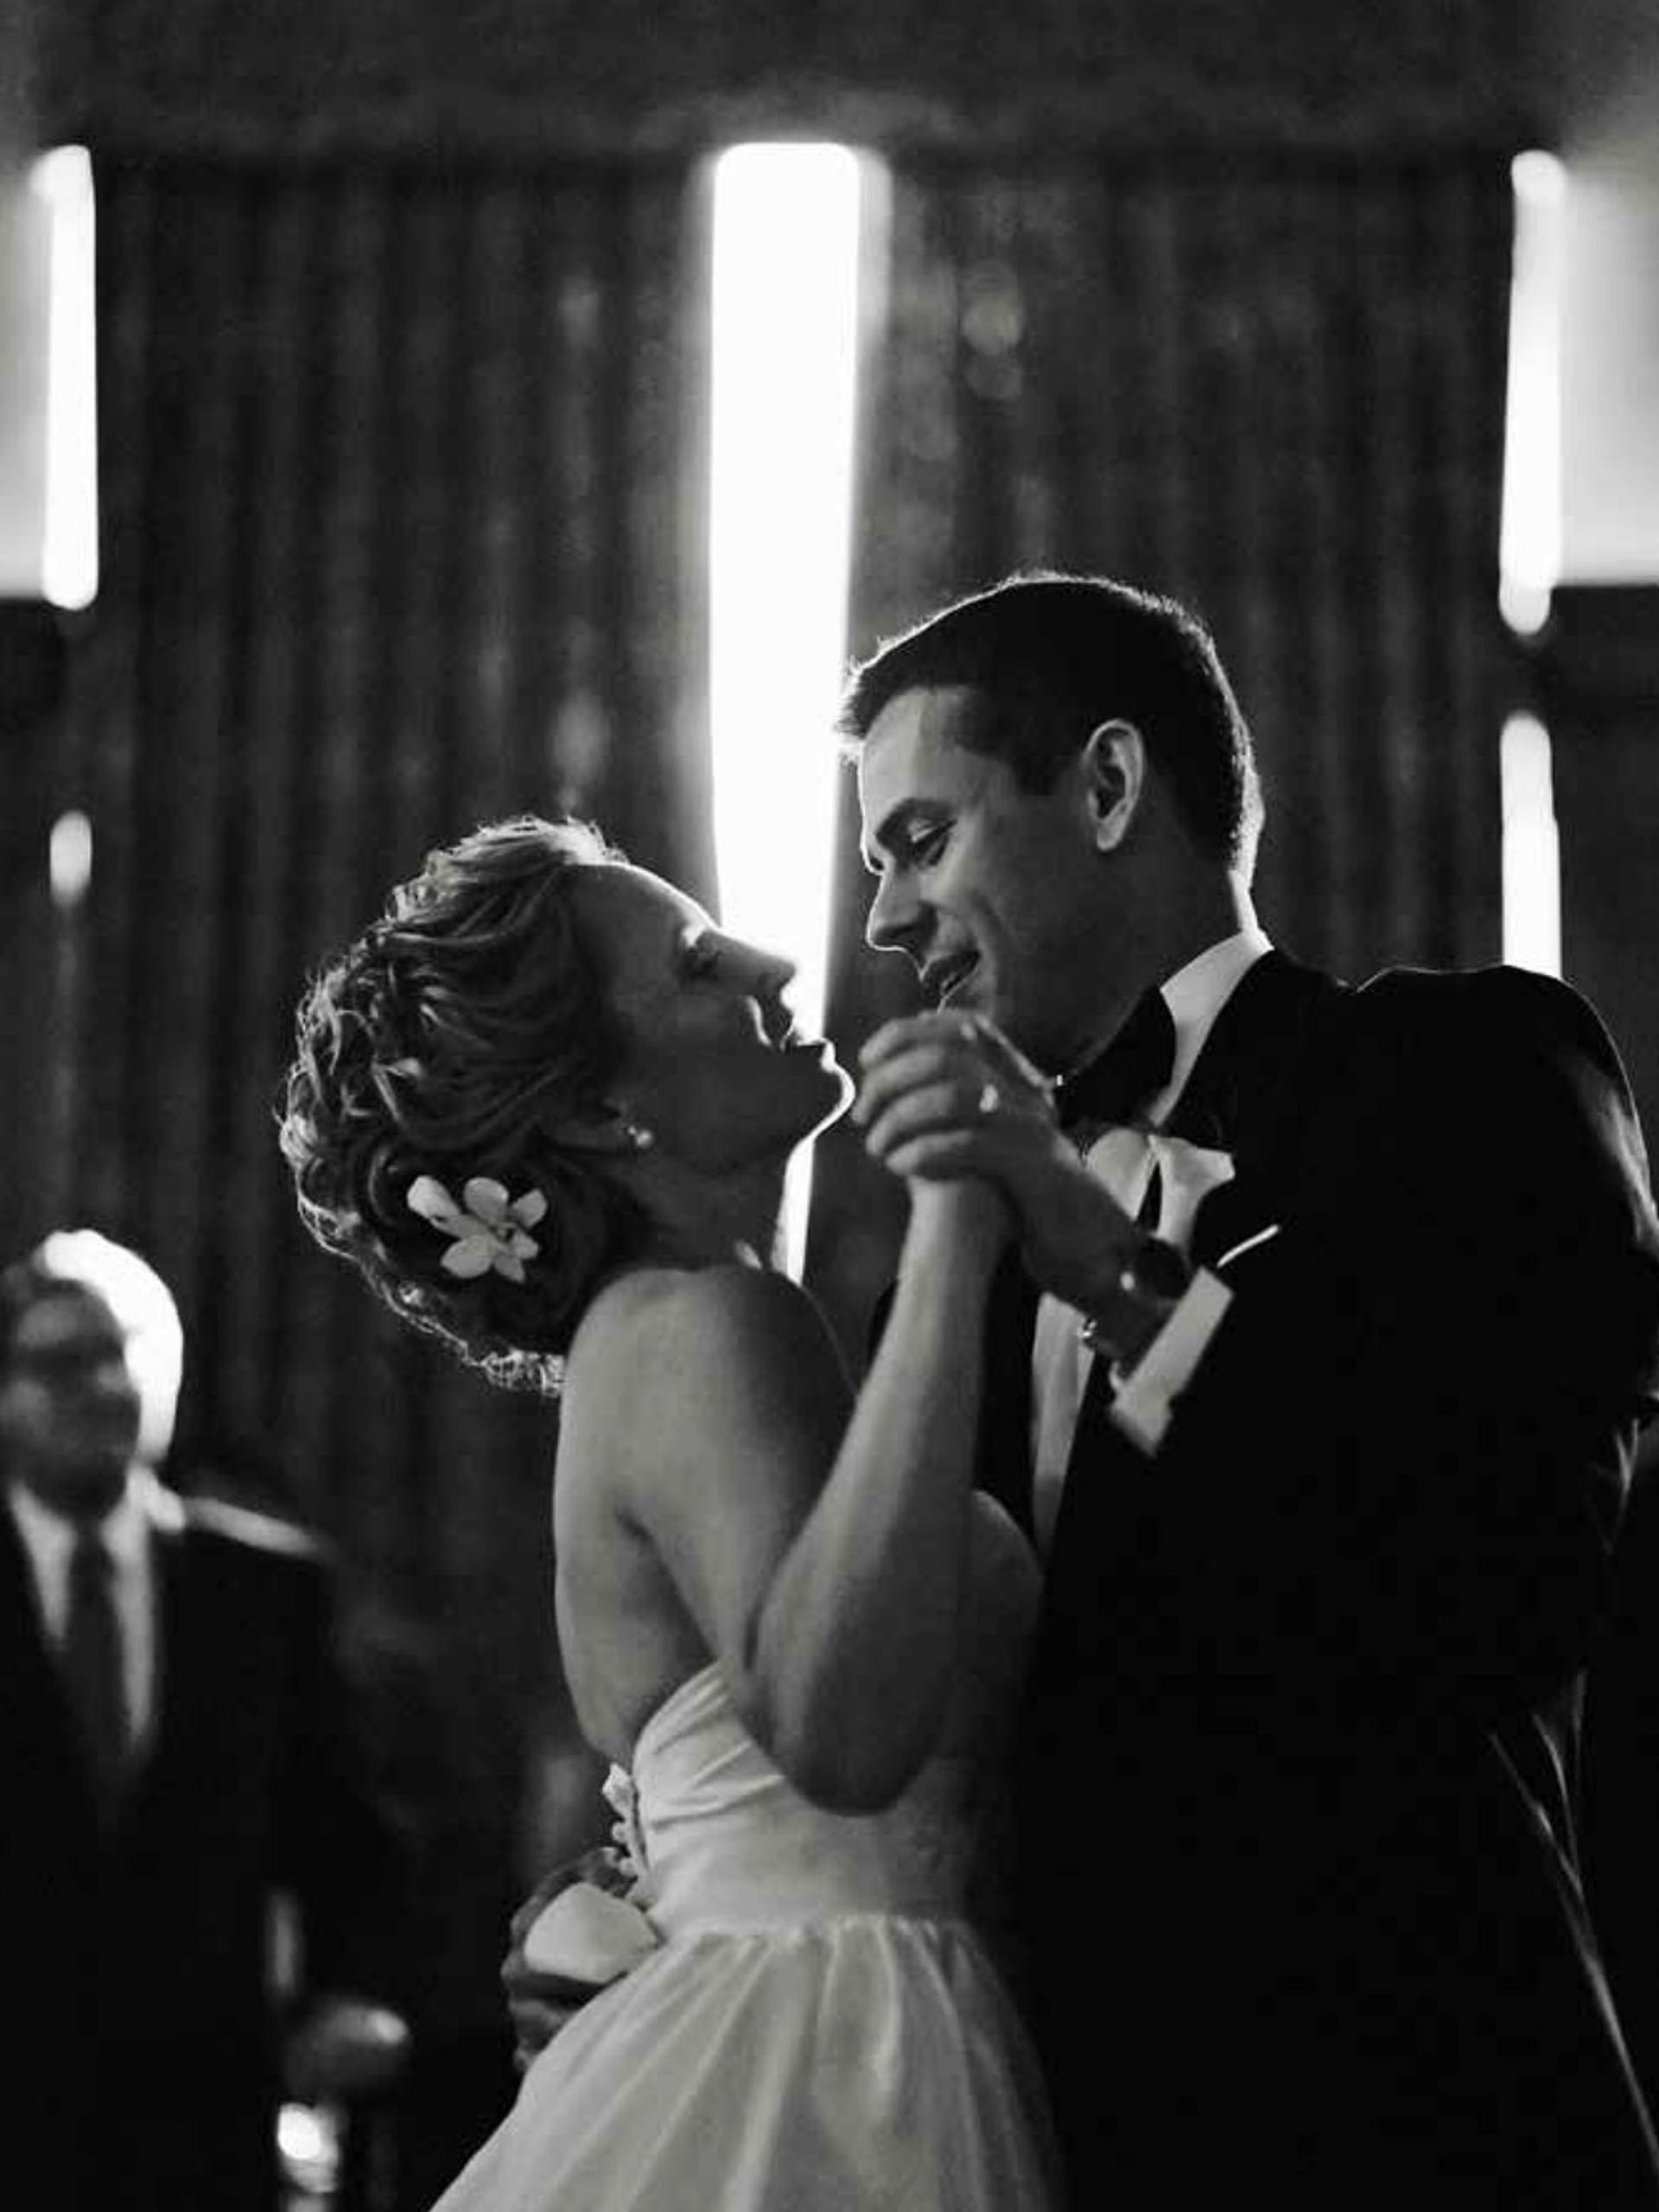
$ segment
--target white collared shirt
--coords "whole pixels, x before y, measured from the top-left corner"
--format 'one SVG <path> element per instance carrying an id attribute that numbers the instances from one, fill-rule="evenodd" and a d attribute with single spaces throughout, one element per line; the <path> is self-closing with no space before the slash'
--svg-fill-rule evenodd
<path id="1" fill-rule="evenodd" d="M 1165 1122 L 1175 1108 L 1219 1014 L 1246 973 L 1271 948 L 1269 939 L 1254 920 L 1192 959 L 1160 987 L 1175 1028 L 1175 1052 L 1169 1084 L 1150 1103 L 1147 1118 L 1154 1128 Z"/>
<path id="2" fill-rule="evenodd" d="M 1150 1103 L 1147 1116 L 1153 1135 L 1132 1128 L 1109 1129 L 1090 1147 L 1087 1162 L 1125 1211 L 1135 1216 L 1143 1202 L 1158 1152 L 1156 1131 L 1174 1109 L 1221 1010 L 1246 973 L 1271 946 L 1253 917 L 1243 928 L 1207 948 L 1159 987 L 1175 1025 L 1175 1051 L 1170 1082 Z M 1077 1309 L 1046 1294 L 1039 1303 L 1033 1343 L 1032 1436 L 1034 1519 L 1039 1548 L 1046 1556 L 1058 1510 L 1082 1400 L 1093 1356 L 1079 1340 Z M 1182 1380 L 1192 1372 L 1220 1315 L 1212 1280 L 1202 1273 L 1136 1367 L 1151 1379 L 1163 1379 L 1173 1368 Z M 1156 1233 L 1186 1250 L 1196 1205 L 1178 1178 L 1166 1173 L 1162 1178 Z M 1140 1401 L 1127 1392 L 1126 1415 L 1135 1419 Z M 1179 1358 L 1169 1357 L 1179 1338 Z"/>
<path id="3" fill-rule="evenodd" d="M 148 1468 L 130 1468 L 121 1498 L 98 1526 L 111 1559 L 111 1590 L 121 1643 L 124 1685 L 134 1747 L 143 1748 L 154 1725 L 157 1660 L 156 1568 L 152 1541 L 156 1501 L 166 1495 Z M 21 1481 L 10 1483 L 6 1497 L 32 1567 L 46 1631 L 55 1650 L 61 1648 L 67 1625 L 70 1565 L 78 1532 L 76 1524 L 48 1508 Z"/>

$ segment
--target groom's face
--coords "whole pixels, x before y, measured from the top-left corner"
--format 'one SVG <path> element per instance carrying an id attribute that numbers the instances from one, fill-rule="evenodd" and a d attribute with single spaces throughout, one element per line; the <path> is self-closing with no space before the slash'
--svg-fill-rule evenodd
<path id="1" fill-rule="evenodd" d="M 874 719 L 858 752 L 863 858 L 876 880 L 866 930 L 870 945 L 906 954 L 935 1004 L 988 1017 L 1043 1067 L 1063 1068 L 1090 1043 L 1103 971 L 1113 955 L 1103 902 L 1103 880 L 1081 760 L 1063 770 L 1048 792 L 1024 791 L 1007 762 L 963 741 L 983 724 L 984 703 L 969 687 L 948 686 L 900 692 Z"/>

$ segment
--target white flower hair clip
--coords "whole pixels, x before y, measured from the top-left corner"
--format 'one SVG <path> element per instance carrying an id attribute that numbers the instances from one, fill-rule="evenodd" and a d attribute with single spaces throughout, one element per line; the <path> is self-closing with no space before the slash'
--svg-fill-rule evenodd
<path id="1" fill-rule="evenodd" d="M 441 1267 L 457 1278 L 475 1279 L 492 1270 L 515 1284 L 524 1281 L 524 1261 L 537 1255 L 540 1243 L 529 1233 L 548 1212 L 544 1192 L 532 1185 L 518 1198 L 510 1201 L 505 1187 L 494 1179 L 475 1176 L 466 1180 L 459 1204 L 442 1183 L 431 1175 L 421 1175 L 409 1186 L 406 1205 L 453 1241 L 441 1256 Z"/>

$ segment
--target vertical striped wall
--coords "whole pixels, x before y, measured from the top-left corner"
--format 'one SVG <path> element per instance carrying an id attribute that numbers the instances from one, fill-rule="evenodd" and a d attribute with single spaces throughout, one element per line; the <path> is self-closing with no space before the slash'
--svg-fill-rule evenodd
<path id="1" fill-rule="evenodd" d="M 191 1326 L 194 1403 L 219 1425 L 276 1437 L 306 1505 L 332 1503 L 332 1472 L 416 1483 L 438 1440 L 403 1403 L 365 1395 L 361 1358 L 397 1364 L 357 1286 L 299 1236 L 272 1139 L 271 1102 L 307 969 L 365 921 L 428 848 L 495 814 L 567 804 L 594 814 L 642 857 L 709 887 L 701 565 L 702 211 L 685 172 L 597 168 L 452 175 L 365 168 L 293 171 L 107 164 L 99 171 L 104 588 L 76 666 L 73 734 L 96 840 L 77 1179 L 80 1206 L 139 1241 L 180 1288 Z"/>

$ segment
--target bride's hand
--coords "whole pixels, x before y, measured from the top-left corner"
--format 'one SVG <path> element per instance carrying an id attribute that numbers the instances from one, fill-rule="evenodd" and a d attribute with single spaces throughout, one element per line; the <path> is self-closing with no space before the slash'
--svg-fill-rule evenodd
<path id="1" fill-rule="evenodd" d="M 906 1181 L 913 1197 L 924 1188 L 991 1186 L 1006 1200 L 1028 1270 L 1041 1287 L 1085 1308 L 1106 1280 L 1114 1280 L 1135 1236 L 1135 1225 L 1058 1128 L 1052 1086 L 993 1024 L 976 1014 L 934 1012 L 892 1020 L 869 1038 L 861 1053 L 861 1088 L 853 1112 L 870 1154 Z"/>
<path id="2" fill-rule="evenodd" d="M 1017 1212 L 1023 1211 L 1021 1185 L 1047 1166 L 1074 1166 L 1075 1154 L 1058 1129 L 1052 1085 L 999 1030 L 979 1016 L 931 1013 L 889 1021 L 868 1039 L 860 1054 L 861 1084 L 850 1118 L 862 1128 L 868 1153 L 906 1182 L 914 1203 L 927 1188 L 976 1186 L 999 1190 Z"/>

